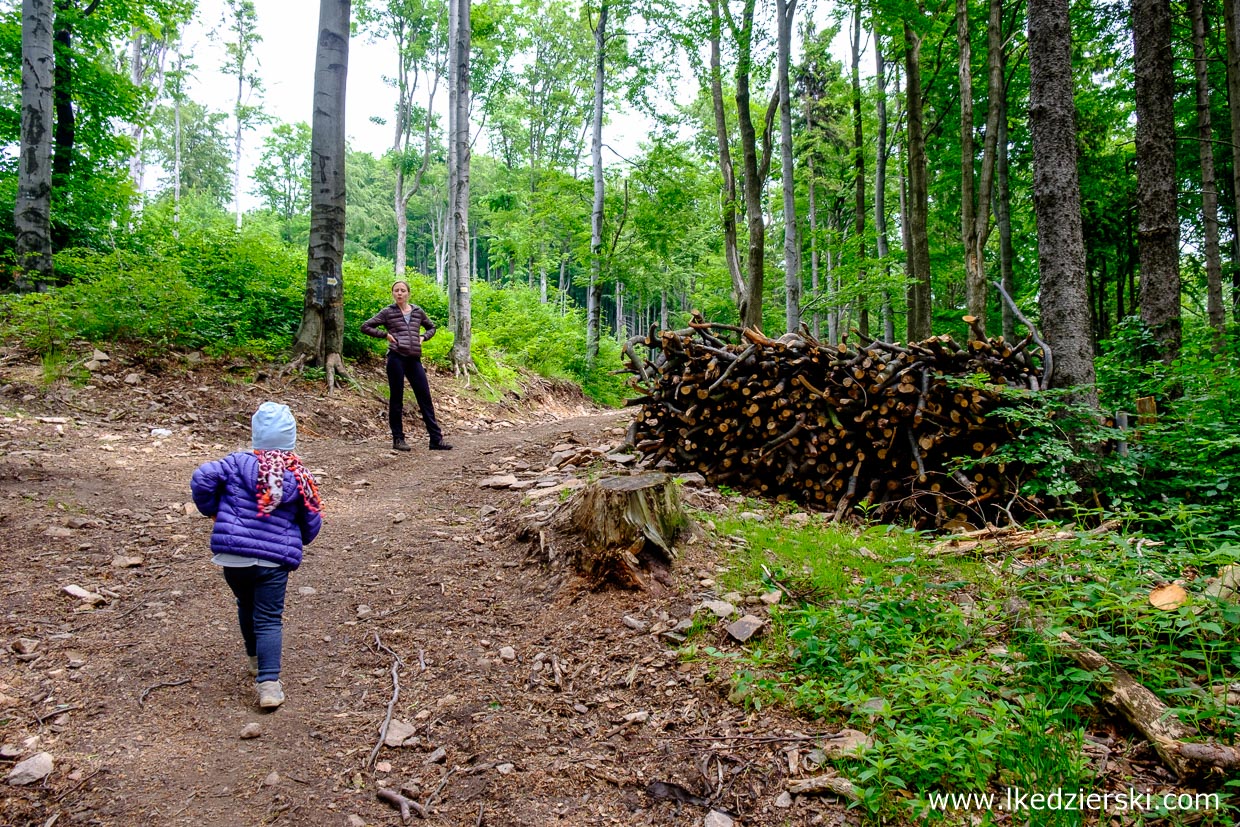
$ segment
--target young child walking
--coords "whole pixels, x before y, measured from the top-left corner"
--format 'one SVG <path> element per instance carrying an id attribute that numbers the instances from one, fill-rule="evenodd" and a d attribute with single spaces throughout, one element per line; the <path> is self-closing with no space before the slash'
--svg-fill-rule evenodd
<path id="1" fill-rule="evenodd" d="M 224 578 L 236 598 L 239 623 L 261 709 L 276 709 L 286 700 L 281 682 L 282 618 L 288 575 L 302 563 L 303 548 L 319 534 L 321 504 L 316 481 L 296 453 L 297 425 L 289 406 L 265 401 L 252 417 L 252 452 L 235 452 L 220 460 L 204 463 L 193 474 L 190 487 L 197 510 L 215 520 L 211 540 L 212 562 L 222 567 Z"/>

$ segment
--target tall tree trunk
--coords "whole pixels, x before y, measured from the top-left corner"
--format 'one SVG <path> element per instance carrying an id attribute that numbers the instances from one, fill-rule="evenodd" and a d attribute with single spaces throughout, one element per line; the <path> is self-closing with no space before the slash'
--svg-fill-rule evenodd
<path id="1" fill-rule="evenodd" d="M 296 334 L 293 349 L 295 359 L 314 362 L 326 369 L 329 390 L 334 387 L 335 375 L 343 372 L 342 356 L 344 329 L 342 268 L 346 227 L 345 134 L 345 98 L 348 62 L 351 0 L 320 0 L 315 72 L 311 148 L 311 209 L 307 283 L 301 324 Z"/>
<path id="2" fill-rule="evenodd" d="M 888 121 L 886 101 L 886 65 L 880 36 L 875 32 L 877 131 L 877 144 L 875 170 L 875 195 L 874 204 L 876 243 L 876 253 L 882 264 L 885 286 L 890 280 L 889 247 L 886 210 L 886 179 L 888 143 Z M 884 339 L 889 342 L 894 341 L 894 322 L 890 292 L 884 285 L 882 296 Z"/>
<path id="3" fill-rule="evenodd" d="M 396 171 L 396 176 L 393 201 L 397 232 L 394 254 L 394 274 L 397 281 L 405 278 L 407 262 L 408 216 L 406 208 L 405 193 L 405 176 L 403 165 L 399 165 Z"/>
<path id="4" fill-rule="evenodd" d="M 765 269 L 765 226 L 763 210 L 763 199 L 767 154 L 760 162 L 757 147 L 757 135 L 751 112 L 751 84 L 753 22 L 756 0 L 744 0 L 743 15 L 740 28 L 736 30 L 738 54 L 735 77 L 738 126 L 741 140 L 743 177 L 742 184 L 748 237 L 746 263 L 749 302 L 741 312 L 741 325 L 760 331 L 762 327 L 762 309 Z M 769 126 L 763 136 L 769 148 Z"/>
<path id="5" fill-rule="evenodd" d="M 853 10 L 853 24 L 851 44 L 854 192 L 854 231 L 857 237 L 858 251 L 858 283 L 865 280 L 866 245 L 865 240 L 865 176 L 860 69 L 861 33 L 861 21 L 862 5 L 861 0 L 856 0 Z M 857 298 L 858 314 L 858 326 L 862 335 L 869 336 L 869 301 L 863 294 Z"/>
<path id="6" fill-rule="evenodd" d="M 587 365 L 594 366 L 598 356 L 601 320 L 601 289 L 603 254 L 604 182 L 602 160 L 602 126 L 605 95 L 605 63 L 606 29 L 609 8 L 607 2 L 601 2 L 595 30 L 594 89 L 592 124 L 592 149 L 593 201 L 591 223 L 591 268 L 587 296 Z"/>
<path id="7" fill-rule="evenodd" d="M 1177 215 L 1174 105 L 1175 93 L 1170 0 L 1132 0 L 1131 10 L 1134 45 L 1134 70 L 1136 114 L 1136 153 L 1138 170 L 1138 205 L 1141 318 L 1158 342 L 1158 354 L 1148 354 L 1169 362 L 1178 356 L 1181 338 L 1179 249 L 1179 224 Z"/>
<path id="8" fill-rule="evenodd" d="M 241 116 L 244 81 L 244 74 L 239 72 L 236 105 L 237 120 L 234 136 L 233 187 L 235 222 L 235 228 L 239 231 L 242 227 L 241 188 L 242 136 L 244 123 Z M 317 67 L 316 69 L 316 83 L 317 81 Z"/>
<path id="9" fill-rule="evenodd" d="M 1213 133 L 1211 120 L 1208 69 L 1205 47 L 1205 25 L 1202 0 L 1189 0 L 1193 29 L 1193 42 L 1196 88 L 1197 118 L 1202 187 L 1202 206 L 1207 284 L 1207 313 L 1210 324 L 1221 342 L 1226 323 L 1222 291 L 1222 272 L 1219 240 L 1218 195 L 1215 177 Z"/>
<path id="10" fill-rule="evenodd" d="M 776 0 L 776 13 L 778 20 L 778 71 L 784 228 L 784 248 L 786 315 L 786 328 L 789 333 L 797 331 L 801 322 L 801 250 L 796 213 L 793 143 L 789 77 L 789 60 L 792 20 L 797 0 Z"/>
<path id="11" fill-rule="evenodd" d="M 924 134 L 920 63 L 921 39 L 906 20 L 904 27 L 906 45 L 905 62 L 906 67 L 907 137 L 909 188 L 908 219 L 910 248 L 908 254 L 910 284 L 907 333 L 909 341 L 924 340 L 932 334 L 932 307 L 929 241 L 928 234 L 928 178 Z"/>
<path id="12" fill-rule="evenodd" d="M 51 283 L 53 276 L 50 206 L 52 174 L 50 165 L 53 122 L 53 82 L 54 72 L 52 0 L 22 0 L 22 47 L 20 145 L 17 193 L 14 212 L 16 265 L 15 286 L 19 291 L 43 291 Z"/>
<path id="13" fill-rule="evenodd" d="M 173 209 L 173 238 L 179 238 L 179 226 L 181 215 L 182 163 L 183 139 L 182 112 L 182 94 L 178 93 L 174 99 L 174 173 L 173 196 L 174 200 Z M 182 56 L 178 48 L 177 63 L 177 72 L 181 73 L 182 63 Z"/>
<path id="14" fill-rule="evenodd" d="M 725 260 L 732 283 L 734 297 L 742 319 L 749 304 L 749 287 L 740 265 L 739 246 L 736 213 L 738 199 L 735 172 L 731 156 L 725 106 L 723 96 L 720 52 L 721 26 L 719 3 L 727 0 L 710 0 L 711 10 L 710 53 L 711 90 L 722 184 L 721 205 Z"/>
<path id="15" fill-rule="evenodd" d="M 1000 264 L 1001 284 L 1010 297 L 1016 297 L 1013 266 L 1014 258 L 1011 222 L 1011 198 L 1009 178 L 1009 139 L 1007 94 L 1005 86 L 998 131 L 997 176 L 997 190 L 995 209 L 1000 241 Z M 1005 301 L 1002 314 L 1002 334 L 1007 342 L 1015 341 L 1015 315 Z"/>
<path id="16" fill-rule="evenodd" d="M 57 18 L 53 37 L 56 56 L 54 62 L 54 91 L 55 125 L 52 167 L 52 189 L 62 189 L 66 187 L 71 173 L 74 148 L 76 137 L 76 122 L 73 104 L 73 80 L 72 23 L 69 15 Z"/>
<path id="17" fill-rule="evenodd" d="M 812 151 L 807 154 L 808 178 L 807 184 L 808 194 L 808 207 L 810 232 L 811 276 L 811 294 L 813 306 L 812 323 L 812 333 L 815 338 L 821 338 L 819 303 L 820 290 L 817 213 L 816 196 L 816 179 Z"/>
<path id="18" fill-rule="evenodd" d="M 1240 0 L 1223 0 L 1225 27 L 1228 103 L 1231 130 L 1232 190 L 1236 204 L 1240 204 L 1240 32 L 1237 6 Z M 1233 208 L 1233 233 L 1234 241 L 1231 265 L 1232 283 L 1232 302 L 1233 320 L 1240 324 L 1240 206 Z"/>
<path id="19" fill-rule="evenodd" d="M 1042 330 L 1053 357 L 1053 372 L 1048 381 L 1054 387 L 1078 387 L 1081 399 L 1097 407 L 1087 288 L 1085 254 L 1081 218 L 1071 60 L 1071 37 L 1068 0 L 1031 0 L 1028 9 L 1028 42 L 1031 78 L 1029 114 L 1034 156 L 1034 206 L 1037 224 Z"/>
<path id="20" fill-rule="evenodd" d="M 450 319 L 453 337 L 450 356 L 455 374 L 466 376 L 477 369 L 472 358 L 472 300 L 469 263 L 470 107 L 471 0 L 450 0 L 449 100 L 449 140 L 450 144 L 449 177 L 450 236 L 448 240 L 449 302 L 454 311 L 454 318 Z"/>

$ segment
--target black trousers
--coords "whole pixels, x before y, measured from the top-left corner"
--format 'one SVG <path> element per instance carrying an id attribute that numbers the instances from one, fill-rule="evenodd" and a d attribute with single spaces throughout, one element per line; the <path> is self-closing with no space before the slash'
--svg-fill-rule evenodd
<path id="1" fill-rule="evenodd" d="M 404 438 L 403 418 L 403 405 L 404 383 L 407 378 L 416 400 L 432 446 L 442 441 L 442 432 L 436 420 L 427 377 L 419 357 L 402 356 L 390 351 L 387 356 L 386 369 L 390 392 L 389 407 L 389 426 L 394 440 Z"/>

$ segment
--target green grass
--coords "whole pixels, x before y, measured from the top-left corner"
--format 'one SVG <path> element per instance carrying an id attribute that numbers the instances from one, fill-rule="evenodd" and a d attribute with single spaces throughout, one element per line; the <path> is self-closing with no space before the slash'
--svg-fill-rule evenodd
<path id="1" fill-rule="evenodd" d="M 769 632 L 738 651 L 702 646 L 691 636 L 684 655 L 713 657 L 732 680 L 730 699 L 751 709 L 780 704 L 826 727 L 850 726 L 870 734 L 873 745 L 860 755 L 834 761 L 837 771 L 852 781 L 861 795 L 858 805 L 871 823 L 966 823 L 968 815 L 935 811 L 928 799 L 934 793 L 1002 792 L 1009 787 L 1041 791 L 1106 789 L 1082 749 L 1085 734 L 1102 715 L 1095 677 L 1059 655 L 1044 636 L 1021 623 L 1011 609 L 1015 598 L 1055 629 L 1065 628 L 1144 681 L 1187 722 L 1222 743 L 1234 743 L 1240 730 L 1240 716 L 1191 688 L 1240 680 L 1240 607 L 1203 596 L 1207 576 L 1240 558 L 1240 548 L 1226 545 L 1207 553 L 1193 550 L 1193 543 L 1163 549 L 1115 535 L 1084 535 L 1015 553 L 929 555 L 927 538 L 892 527 L 844 528 L 813 518 L 804 527 L 784 525 L 782 505 L 765 520 L 713 519 L 724 555 L 715 590 L 754 594 L 780 587 L 785 597 L 772 611 Z M 1186 581 L 1191 601 L 1176 612 L 1158 611 L 1147 603 L 1150 587 L 1177 577 Z M 1040 813 L 1031 824 L 1081 824 L 1080 812 Z M 1223 809 L 1198 823 L 1233 824 L 1235 810 Z M 975 811 L 982 823 L 1004 823 Z M 760 510 L 753 501 L 740 501 L 746 510 Z M 713 624 L 700 622 L 690 632 L 704 631 Z"/>

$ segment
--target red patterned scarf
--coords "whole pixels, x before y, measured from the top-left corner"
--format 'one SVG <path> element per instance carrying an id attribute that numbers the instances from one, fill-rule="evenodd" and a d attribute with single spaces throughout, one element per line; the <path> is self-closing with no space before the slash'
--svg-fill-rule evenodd
<path id="1" fill-rule="evenodd" d="M 258 517 L 269 516 L 283 501 L 284 472 L 289 470 L 297 480 L 298 488 L 307 507 L 312 513 L 319 513 L 322 508 L 316 481 L 313 476 L 294 452 L 279 450 L 253 450 L 259 464 L 257 485 Z"/>

